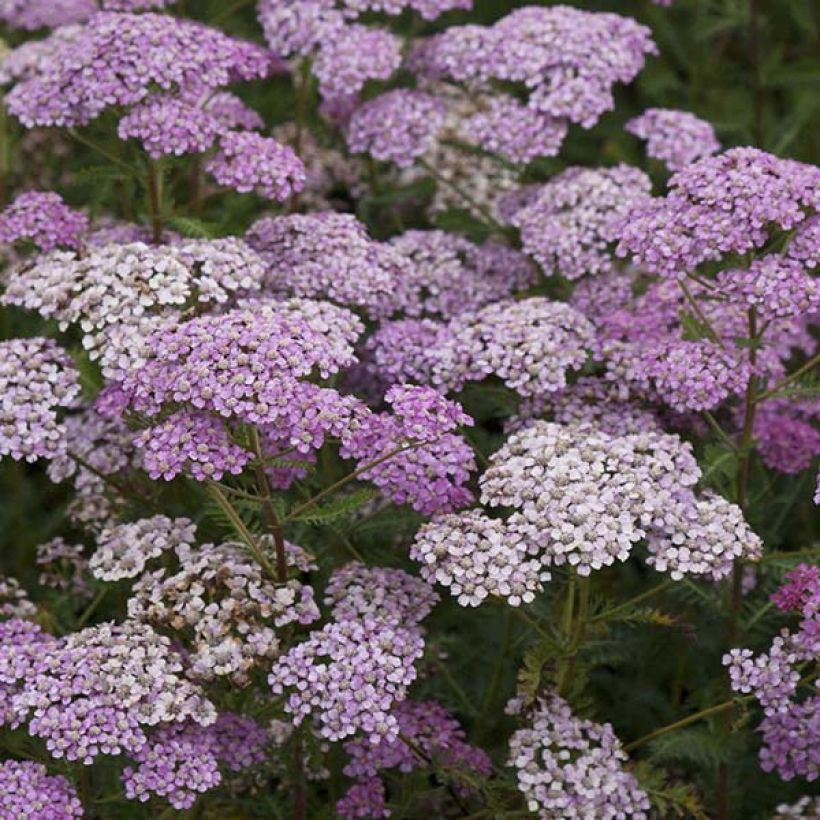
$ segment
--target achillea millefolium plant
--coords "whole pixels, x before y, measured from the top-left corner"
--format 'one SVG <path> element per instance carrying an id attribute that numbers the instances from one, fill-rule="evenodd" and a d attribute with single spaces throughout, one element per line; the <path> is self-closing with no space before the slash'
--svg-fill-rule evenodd
<path id="1" fill-rule="evenodd" d="M 820 169 L 816 165 L 819 12 L 806 0 L 670 0 L 529 5 L 499 0 L 1 0 L 0 116 L 0 491 L 0 820 L 90 818 L 362 818 L 735 819 L 818 817 L 820 609 L 818 319 L 820 315 Z"/>

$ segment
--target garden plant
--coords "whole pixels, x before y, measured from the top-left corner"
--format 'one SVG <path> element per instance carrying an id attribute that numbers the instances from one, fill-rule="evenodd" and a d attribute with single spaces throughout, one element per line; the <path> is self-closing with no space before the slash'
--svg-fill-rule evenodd
<path id="1" fill-rule="evenodd" d="M 820 485 L 820 166 L 820 8 L 811 0 L 574 0 L 565 3 L 452 0 L 0 0 L 0 820 L 474 818 L 765 820 L 820 817 Z"/>

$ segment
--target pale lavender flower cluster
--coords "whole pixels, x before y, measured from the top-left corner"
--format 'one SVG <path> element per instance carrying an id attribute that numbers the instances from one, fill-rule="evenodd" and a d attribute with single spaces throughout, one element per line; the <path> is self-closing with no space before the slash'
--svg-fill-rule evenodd
<path id="1" fill-rule="evenodd" d="M 813 399 L 804 400 L 783 398 L 774 398 L 763 403 L 755 417 L 753 428 L 761 458 L 768 468 L 789 474 L 795 474 L 810 468 L 814 458 L 820 454 L 820 432 L 817 428 L 817 422 L 820 418 L 820 405 Z"/>
<path id="2" fill-rule="evenodd" d="M 213 145 L 217 137 L 226 130 L 222 122 L 210 111 L 177 97 L 156 95 L 135 106 L 119 121 L 118 134 L 121 140 L 138 139 L 150 157 L 158 159 L 164 156 L 177 156 L 205 152 Z"/>
<path id="3" fill-rule="evenodd" d="M 626 130 L 647 142 L 647 156 L 660 160 L 672 171 L 677 171 L 695 161 L 713 154 L 720 150 L 720 145 L 717 139 L 712 125 L 689 112 L 670 109 L 650 108 L 627 123 Z"/>
<path id="4" fill-rule="evenodd" d="M 464 438 L 453 432 L 459 425 L 472 425 L 472 419 L 463 412 L 458 404 L 447 400 L 432 388 L 395 386 L 388 391 L 384 399 L 393 409 L 394 413 L 372 413 L 362 418 L 359 428 L 345 434 L 340 453 L 343 458 L 357 459 L 362 479 L 371 481 L 396 504 L 410 503 L 418 512 L 426 515 L 458 509 L 472 502 L 473 494 L 465 485 L 476 465 L 472 449 Z"/>
<path id="5" fill-rule="evenodd" d="M 820 797 L 804 796 L 795 803 L 790 805 L 784 803 L 777 806 L 773 820 L 810 820 L 820 815 Z"/>
<path id="6" fill-rule="evenodd" d="M 623 768 L 628 758 L 610 723 L 599 724 L 575 716 L 566 701 L 556 694 L 549 694 L 538 701 L 529 719 L 529 726 L 515 731 L 510 740 L 509 765 L 515 768 L 518 787 L 525 797 L 529 810 L 542 818 L 560 817 L 569 820 L 585 820 L 592 817 L 611 820 L 627 817 L 644 820 L 649 816 L 650 804 L 649 797 L 640 787 L 635 777 Z M 508 710 L 520 712 L 521 704 L 514 700 Z"/>
<path id="7" fill-rule="evenodd" d="M 266 290 L 277 294 L 314 298 L 326 298 L 345 306 L 363 309 L 374 318 L 388 315 L 402 306 L 401 292 L 410 267 L 391 247 L 370 239 L 364 225 L 352 215 L 328 212 L 262 218 L 253 224 L 246 235 L 247 243 L 257 251 L 267 265 Z"/>
<path id="8" fill-rule="evenodd" d="M 10 653 L 11 667 L 4 676 L 4 683 L 17 685 L 20 689 L 12 698 L 13 726 L 26 722 L 29 734 L 43 739 L 51 757 L 90 764 L 99 755 L 135 754 L 147 743 L 146 728 L 161 724 L 192 720 L 205 726 L 215 721 L 216 713 L 199 688 L 183 679 L 183 662 L 171 649 L 169 640 L 158 635 L 148 627 L 127 621 L 122 625 L 101 624 L 70 634 L 27 663 L 19 664 L 14 649 Z"/>
<path id="9" fill-rule="evenodd" d="M 41 251 L 49 251 L 59 247 L 73 249 L 78 249 L 82 244 L 82 238 L 88 229 L 89 221 L 86 215 L 67 206 L 58 193 L 50 192 L 27 191 L 17 196 L 12 204 L 0 213 L 0 243 L 10 244 L 22 240 L 32 241 Z"/>
<path id="10" fill-rule="evenodd" d="M 625 165 L 620 165 L 607 169 L 570 168 L 528 195 L 528 201 L 508 218 L 519 229 L 524 251 L 536 259 L 547 275 L 558 273 L 569 279 L 577 279 L 586 274 L 596 274 L 611 271 L 613 264 L 609 248 L 618 237 L 619 220 L 637 203 L 647 198 L 651 190 L 651 181 L 641 170 Z"/>
<path id="11" fill-rule="evenodd" d="M 531 603 L 551 575 L 538 558 L 533 556 L 532 546 L 517 533 L 509 530 L 502 519 L 491 519 L 479 510 L 470 510 L 462 513 L 439 516 L 419 529 L 409 554 L 410 558 L 419 562 L 421 576 L 431 584 L 438 583 L 447 588 L 462 606 L 478 606 L 489 597 L 505 599 L 511 607 Z"/>
<path id="12" fill-rule="evenodd" d="M 568 564 L 583 576 L 629 557 L 635 543 L 646 537 L 649 548 L 648 564 L 678 579 L 688 574 L 718 579 L 728 575 L 736 558 L 759 558 L 763 544 L 747 525 L 738 507 L 710 493 L 697 498 L 691 489 L 701 476 L 690 446 L 674 436 L 648 430 L 624 435 L 608 435 L 598 428 L 565 426 L 538 420 L 510 436 L 505 444 L 491 457 L 489 467 L 479 480 L 483 504 L 514 510 L 507 518 L 490 518 L 479 509 L 436 518 L 419 529 L 410 556 L 423 564 L 422 577 L 449 587 L 462 605 L 479 605 L 489 596 L 503 597 L 513 606 L 532 601 L 549 575 L 549 567 Z"/>
<path id="13" fill-rule="evenodd" d="M 602 114 L 614 107 L 612 88 L 617 82 L 630 83 L 643 66 L 646 56 L 656 52 L 649 30 L 629 18 L 613 14 L 591 13 L 561 5 L 547 8 L 533 6 L 517 9 L 488 28 L 476 25 L 452 27 L 420 44 L 411 56 L 410 65 L 426 83 L 446 79 L 465 84 L 472 92 L 490 90 L 489 103 L 471 119 L 470 139 L 488 150 L 503 154 L 515 162 L 526 162 L 539 155 L 555 155 L 565 137 L 568 121 L 592 128 Z M 498 81 L 523 85 L 528 93 L 525 105 L 508 95 L 494 96 L 491 85 Z"/>
<path id="14" fill-rule="evenodd" d="M 812 694 L 802 701 L 798 699 L 802 664 L 814 664 L 820 656 L 820 578 L 816 567 L 801 565 L 790 573 L 786 584 L 771 597 L 781 609 L 797 610 L 802 618 L 795 632 L 784 630 L 773 641 L 767 652 L 756 655 L 749 649 L 732 649 L 722 660 L 728 668 L 732 690 L 745 694 L 753 693 L 764 712 L 764 717 L 759 727 L 763 743 L 760 753 L 761 766 L 766 772 L 776 771 L 785 781 L 801 775 L 811 782 L 820 776 L 820 696 Z M 816 689 L 816 680 L 810 690 Z"/>
<path id="15" fill-rule="evenodd" d="M 416 677 L 415 662 L 422 656 L 424 641 L 417 627 L 393 625 L 380 619 L 370 619 L 333 621 L 293 647 L 276 661 L 268 680 L 275 695 L 285 695 L 284 708 L 297 726 L 310 715 L 317 721 L 319 735 L 329 740 L 340 740 L 360 731 L 374 743 L 396 739 L 400 727 L 393 711 L 394 705 L 405 698 L 407 689 Z"/>
<path id="16" fill-rule="evenodd" d="M 325 589 L 325 604 L 331 606 L 330 613 L 336 621 L 377 618 L 396 625 L 406 625 L 413 622 L 420 623 L 432 610 L 440 598 L 430 585 L 399 569 L 383 567 L 369 567 L 359 562 L 350 562 L 334 572 Z"/>
<path id="17" fill-rule="evenodd" d="M 57 640 L 32 621 L 15 617 L 9 620 L 0 619 L 0 725 L 12 724 L 16 719 L 15 699 L 20 693 L 24 684 L 33 673 L 42 656 L 53 650 L 57 645 Z"/>
<path id="18" fill-rule="evenodd" d="M 189 547 L 195 543 L 196 527 L 191 520 L 184 518 L 172 519 L 164 515 L 158 515 L 109 527 L 102 530 L 97 539 L 97 548 L 90 560 L 90 567 L 93 574 L 98 579 L 111 582 L 127 578 L 135 578 L 143 572 L 147 562 L 172 549 L 177 549 L 182 545 Z"/>
<path id="19" fill-rule="evenodd" d="M 764 322 L 809 316 L 820 312 L 820 283 L 809 274 L 798 260 L 778 254 L 770 254 L 754 261 L 745 269 L 732 269 L 719 272 L 716 280 L 721 292 L 735 304 L 750 309 L 754 308 L 758 316 Z"/>
<path id="20" fill-rule="evenodd" d="M 180 567 L 176 571 L 164 569 L 146 572 L 134 585 L 128 605 L 129 618 L 162 629 L 184 629 L 190 636 L 189 654 L 186 659 L 188 675 L 198 680 L 208 681 L 224 677 L 241 686 L 247 684 L 252 670 L 267 660 L 277 657 L 280 651 L 278 630 L 290 624 L 310 624 L 320 616 L 311 588 L 296 580 L 278 584 L 267 577 L 263 569 L 240 544 L 208 544 L 194 547 L 182 540 L 174 546 Z M 272 537 L 260 538 L 260 548 L 269 554 L 273 553 Z M 298 547 L 289 546 L 289 564 L 294 565 L 300 560 Z"/>
<path id="21" fill-rule="evenodd" d="M 531 262 L 519 251 L 497 242 L 490 241 L 477 245 L 460 236 L 439 230 L 410 230 L 390 239 L 390 246 L 410 263 L 403 267 L 401 281 L 395 284 L 408 292 L 394 295 L 406 316 L 429 315 L 449 319 L 465 311 L 478 309 L 489 303 L 504 299 L 534 284 L 536 271 Z"/>
<path id="22" fill-rule="evenodd" d="M 506 299 L 493 302 L 480 309 L 462 312 L 446 323 L 436 323 L 429 320 L 402 320 L 382 324 L 367 343 L 380 374 L 395 381 L 422 380 L 444 390 L 458 391 L 468 382 L 482 380 L 493 374 L 524 397 L 560 390 L 567 385 L 567 371 L 580 369 L 586 361 L 593 342 L 594 332 L 592 326 L 583 315 L 564 303 L 550 301 L 542 296 L 515 301 Z"/>
<path id="23" fill-rule="evenodd" d="M 320 92 L 327 99 L 338 99 L 357 95 L 368 80 L 387 80 L 400 65 L 402 60 L 400 39 L 386 30 L 359 25 L 350 25 L 341 30 L 338 35 L 325 41 L 313 62 L 312 71 L 318 80 Z"/>
<path id="24" fill-rule="evenodd" d="M 72 406 L 80 391 L 79 376 L 67 354 L 50 339 L 36 337 L 14 339 L 0 343 L 0 457 L 9 456 L 16 460 L 34 461 L 40 458 L 53 458 L 65 451 L 64 428 L 58 419 L 58 409 Z"/>
<path id="25" fill-rule="evenodd" d="M 0 761 L 0 793 L 4 797 L 0 812 L 1 820 L 69 820 L 83 817 L 84 813 L 82 805 L 75 789 L 66 778 L 60 775 L 49 775 L 46 767 L 37 762 L 9 760 Z"/>
<path id="26" fill-rule="evenodd" d="M 83 22 L 88 19 L 98 10 L 95 0 L 1 0 L 0 5 L 0 21 L 8 27 L 33 31 L 43 28 L 50 28 Z"/>
<path id="27" fill-rule="evenodd" d="M 347 133 L 347 146 L 352 153 L 366 153 L 383 162 L 391 162 L 405 169 L 434 147 L 438 131 L 444 122 L 445 106 L 438 98 L 421 91 L 406 89 L 397 89 L 381 95 L 359 106 L 351 117 Z"/>
<path id="28" fill-rule="evenodd" d="M 173 807 L 179 810 L 190 809 L 199 794 L 218 786 L 223 780 L 220 764 L 231 771 L 240 771 L 264 760 L 266 755 L 265 748 L 270 741 L 270 735 L 263 727 L 250 717 L 228 712 L 219 715 L 215 723 L 205 727 L 192 722 L 160 727 L 141 750 L 134 755 L 137 767 L 125 767 L 122 776 L 127 798 L 146 802 L 154 795 L 166 798 Z"/>
<path id="29" fill-rule="evenodd" d="M 362 817 L 375 818 L 388 817 L 390 813 L 384 805 L 384 782 L 381 775 L 395 769 L 407 773 L 426 766 L 429 759 L 434 765 L 487 777 L 492 771 L 491 760 L 484 751 L 467 743 L 464 728 L 436 701 L 417 702 L 408 700 L 398 704 L 394 711 L 399 727 L 400 736 L 393 740 L 385 739 L 375 745 L 364 739 L 356 739 L 345 744 L 345 750 L 350 759 L 343 772 L 356 781 L 336 805 L 336 812 L 345 820 Z"/>
<path id="30" fill-rule="evenodd" d="M 304 165 L 291 148 L 272 139 L 252 132 L 231 131 L 220 137 L 218 152 L 207 162 L 206 169 L 220 184 L 243 193 L 257 192 L 262 197 L 276 201 L 283 201 L 303 189 L 306 180 Z"/>
<path id="31" fill-rule="evenodd" d="M 706 261 L 718 260 L 728 253 L 742 254 L 765 245 L 775 227 L 785 231 L 800 227 L 820 205 L 820 168 L 781 158 L 753 148 L 734 148 L 715 156 L 704 158 L 685 167 L 670 179 L 670 192 L 664 197 L 638 201 L 622 221 L 617 252 L 619 256 L 631 256 L 638 265 L 647 271 L 667 276 L 682 276 Z"/>
<path id="32" fill-rule="evenodd" d="M 463 125 L 472 142 L 487 151 L 504 155 L 513 162 L 525 164 L 540 156 L 554 156 L 558 154 L 568 131 L 567 121 L 550 117 L 521 103 L 511 95 L 498 95 L 490 98 L 485 107 L 469 118 Z"/>
<path id="33" fill-rule="evenodd" d="M 146 336 L 154 330 L 170 324 L 179 311 L 187 307 L 226 303 L 232 297 L 260 290 L 265 274 L 264 262 L 241 239 L 225 238 L 210 240 L 187 240 L 170 246 L 150 246 L 141 242 L 113 243 L 91 248 L 82 256 L 63 252 L 48 254 L 12 271 L 1 301 L 36 311 L 46 318 L 58 319 L 62 330 L 75 323 L 83 331 L 83 344 L 93 359 L 100 358 L 104 375 L 116 379 L 124 372 L 142 364 L 148 354 Z"/>
<path id="34" fill-rule="evenodd" d="M 220 480 L 225 474 L 239 475 L 252 458 L 252 453 L 235 443 L 221 420 L 205 412 L 178 411 L 143 431 L 135 437 L 134 444 L 141 456 L 145 469 L 153 480 L 161 479 L 169 481 L 181 474 L 188 474 L 196 480 Z"/>
<path id="35" fill-rule="evenodd" d="M 327 303 L 296 299 L 283 302 L 258 302 L 251 308 L 232 310 L 220 315 L 198 317 L 161 331 L 149 340 L 150 351 L 144 366 L 125 375 L 121 386 L 135 409 L 154 416 L 166 403 L 187 404 L 198 410 L 209 410 L 228 418 L 236 418 L 253 424 L 273 424 L 289 417 L 288 397 L 299 385 L 298 378 L 316 373 L 325 378 L 354 362 L 352 344 L 363 329 L 360 322 L 350 312 Z"/>
<path id="36" fill-rule="evenodd" d="M 135 14 L 104 12 L 93 16 L 85 26 L 67 41 L 54 43 L 54 48 L 36 71 L 16 84 L 5 98 L 9 111 L 26 126 L 72 126 L 86 124 L 111 106 L 131 106 L 141 102 L 156 90 L 193 92 L 222 87 L 236 81 L 266 76 L 272 68 L 273 56 L 264 48 L 232 38 L 217 30 L 198 23 L 160 14 Z"/>

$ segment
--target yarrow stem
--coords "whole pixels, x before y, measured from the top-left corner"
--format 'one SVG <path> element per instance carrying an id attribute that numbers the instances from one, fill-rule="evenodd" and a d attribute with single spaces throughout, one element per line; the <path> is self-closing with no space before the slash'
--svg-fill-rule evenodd
<path id="1" fill-rule="evenodd" d="M 249 430 L 250 443 L 257 460 L 255 471 L 258 491 L 261 499 L 263 513 L 274 540 L 276 556 L 276 573 L 280 583 L 286 583 L 288 576 L 287 561 L 282 527 L 273 505 L 270 484 L 268 480 L 263 461 L 263 455 L 258 430 L 254 425 Z"/>
<path id="2" fill-rule="evenodd" d="M 208 491 L 230 520 L 235 529 L 251 552 L 254 558 L 266 572 L 271 579 L 277 581 L 279 575 L 260 547 L 256 539 L 230 501 L 216 482 L 209 481 L 207 485 Z"/>
<path id="3" fill-rule="evenodd" d="M 163 191 L 163 170 L 160 162 L 149 158 L 147 184 L 152 224 L 152 239 L 154 244 L 161 244 L 163 233 L 163 207 L 162 203 Z"/>
<path id="4" fill-rule="evenodd" d="M 757 395 L 756 402 L 759 403 L 778 394 L 782 390 L 791 383 L 820 366 L 820 354 L 817 354 L 799 368 L 785 378 L 778 385 L 771 389 Z"/>

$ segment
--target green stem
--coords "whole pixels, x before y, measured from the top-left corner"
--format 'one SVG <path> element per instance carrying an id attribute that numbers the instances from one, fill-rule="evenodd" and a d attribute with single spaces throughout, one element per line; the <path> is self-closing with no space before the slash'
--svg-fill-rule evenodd
<path id="1" fill-rule="evenodd" d="M 285 545 L 282 527 L 272 502 L 272 495 L 270 486 L 263 462 L 263 455 L 258 430 L 254 425 L 249 430 L 250 443 L 257 460 L 255 471 L 258 492 L 260 496 L 263 514 L 274 540 L 276 560 L 276 574 L 280 583 L 286 583 L 288 579 L 288 569 Z"/>
<path id="2" fill-rule="evenodd" d="M 163 192 L 163 174 L 162 167 L 159 161 L 149 159 L 147 184 L 152 225 L 152 239 L 154 244 L 161 244 L 163 235 L 163 208 L 162 204 Z"/>
<path id="3" fill-rule="evenodd" d="M 339 490 L 352 481 L 357 479 L 370 470 L 379 465 L 400 454 L 436 442 L 415 442 L 408 445 L 404 445 L 360 467 L 356 470 L 323 490 L 301 505 L 291 510 L 282 522 L 286 523 L 293 520 L 328 496 Z"/>
<path id="4" fill-rule="evenodd" d="M 661 593 L 673 584 L 673 580 L 667 580 L 634 597 L 614 608 L 590 619 L 590 623 L 594 623 L 611 619 L 615 615 L 628 610 L 647 599 Z"/>
<path id="5" fill-rule="evenodd" d="M 92 601 L 77 619 L 77 627 L 82 628 L 89 620 L 108 593 L 109 587 L 107 586 L 100 589 Z"/>
<path id="6" fill-rule="evenodd" d="M 737 699 L 733 699 L 700 711 L 660 728 L 629 743 L 624 746 L 625 751 L 630 752 L 661 736 L 711 716 L 723 713 L 737 705 L 754 699 L 754 694 Z"/>
<path id="7" fill-rule="evenodd" d="M 222 490 L 215 482 L 209 481 L 207 485 L 208 491 L 228 517 L 237 532 L 245 543 L 255 559 L 265 571 L 270 578 L 277 582 L 279 577 L 276 570 L 267 557 L 241 517 Z"/>
<path id="8" fill-rule="evenodd" d="M 127 172 L 131 176 L 135 175 L 134 169 L 125 162 L 95 142 L 80 134 L 75 129 L 68 129 L 68 133 L 77 141 L 101 155 Z"/>
<path id="9" fill-rule="evenodd" d="M 817 354 L 795 371 L 787 376 L 780 384 L 770 390 L 759 394 L 756 398 L 757 404 L 775 395 L 791 383 L 820 365 L 820 354 Z"/>
<path id="10" fill-rule="evenodd" d="M 714 417 L 711 412 L 706 410 L 702 411 L 702 415 L 712 429 L 718 436 L 722 442 L 728 446 L 732 451 L 737 452 L 738 449 L 735 443 L 727 433 L 723 429 Z"/>
<path id="11" fill-rule="evenodd" d="M 719 347 L 724 348 L 723 342 L 704 313 L 700 305 L 691 292 L 687 285 L 683 280 L 679 280 L 679 284 L 687 301 L 692 308 L 697 317 L 706 330 L 708 335 Z"/>
<path id="12" fill-rule="evenodd" d="M 573 633 L 573 620 L 575 604 L 576 578 L 575 571 L 571 571 L 565 594 L 564 607 L 561 622 L 563 635 L 571 648 Z M 559 695 L 564 695 L 568 684 L 571 665 L 571 658 L 569 654 L 561 659 L 559 665 L 557 679 L 557 690 Z"/>

